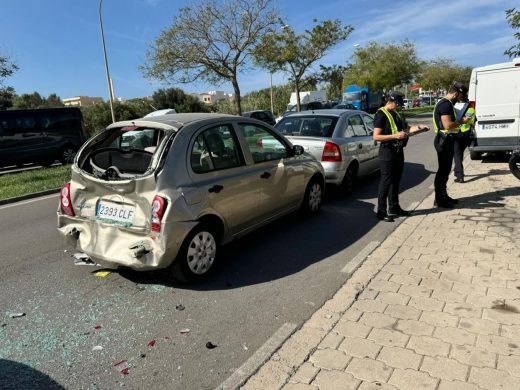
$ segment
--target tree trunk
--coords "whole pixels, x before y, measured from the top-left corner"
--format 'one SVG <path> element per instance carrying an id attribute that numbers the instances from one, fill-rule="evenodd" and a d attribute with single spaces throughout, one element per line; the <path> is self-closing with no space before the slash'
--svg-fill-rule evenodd
<path id="1" fill-rule="evenodd" d="M 236 78 L 231 79 L 234 91 L 234 99 L 235 107 L 236 111 L 239 116 L 242 114 L 241 103 L 240 89 Z"/>
<path id="2" fill-rule="evenodd" d="M 297 112 L 299 112 L 301 111 L 300 94 L 299 96 L 300 90 L 299 80 L 296 80 L 295 83 L 296 100 L 297 102 Z"/>

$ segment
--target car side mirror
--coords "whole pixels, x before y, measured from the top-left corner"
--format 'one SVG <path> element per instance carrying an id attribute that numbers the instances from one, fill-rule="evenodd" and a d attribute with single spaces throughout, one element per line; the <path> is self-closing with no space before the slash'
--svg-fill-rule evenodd
<path id="1" fill-rule="evenodd" d="M 302 146 L 298 145 L 294 145 L 292 149 L 293 151 L 294 156 L 298 156 L 303 154 L 304 152 L 304 148 Z"/>

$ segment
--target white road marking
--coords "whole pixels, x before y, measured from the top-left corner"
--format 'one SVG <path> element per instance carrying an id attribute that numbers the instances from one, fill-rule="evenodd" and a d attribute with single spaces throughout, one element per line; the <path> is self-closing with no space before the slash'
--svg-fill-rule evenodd
<path id="1" fill-rule="evenodd" d="M 59 193 L 55 193 L 57 194 L 53 194 L 36 198 L 24 201 L 22 201 L 6 205 L 0 206 L 0 210 L 12 207 L 14 207 L 43 200 L 49 199 L 54 197 L 58 197 Z"/>
<path id="2" fill-rule="evenodd" d="M 347 264 L 341 271 L 343 273 L 352 274 L 361 264 L 372 251 L 380 245 L 380 241 L 372 241 L 363 249 L 350 261 Z"/>
<path id="3" fill-rule="evenodd" d="M 297 325 L 290 323 L 285 323 L 240 367 L 225 381 L 221 385 L 216 388 L 219 390 L 233 390 L 237 389 L 245 383 L 249 377 L 255 373 L 271 356 L 294 332 L 297 328 Z"/>

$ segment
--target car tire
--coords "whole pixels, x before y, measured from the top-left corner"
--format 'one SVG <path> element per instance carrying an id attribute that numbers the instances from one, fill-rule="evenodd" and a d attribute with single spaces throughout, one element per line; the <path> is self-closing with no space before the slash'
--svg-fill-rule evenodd
<path id="1" fill-rule="evenodd" d="M 355 185 L 357 177 L 356 169 L 352 164 L 348 167 L 341 185 L 342 192 L 347 195 L 349 195 L 353 192 Z"/>
<path id="2" fill-rule="evenodd" d="M 470 159 L 473 160 L 482 160 L 483 156 L 483 154 L 482 152 L 470 151 Z"/>
<path id="3" fill-rule="evenodd" d="M 514 152 L 511 157 L 509 161 L 509 167 L 511 172 L 516 178 L 520 180 L 520 152 Z"/>
<path id="4" fill-rule="evenodd" d="M 318 213 L 320 209 L 322 204 L 324 191 L 324 185 L 323 180 L 321 180 L 317 177 L 313 177 L 309 182 L 306 189 L 302 206 L 302 211 L 307 214 L 313 214 Z"/>
<path id="5" fill-rule="evenodd" d="M 75 156 L 77 152 L 77 149 L 71 145 L 66 145 L 61 149 L 59 157 L 59 161 L 63 164 L 72 164 L 74 160 Z"/>
<path id="6" fill-rule="evenodd" d="M 173 273 L 175 278 L 182 282 L 191 284 L 200 282 L 207 278 L 213 270 L 216 262 L 219 249 L 219 243 L 218 236 L 213 228 L 206 224 L 198 224 L 186 237 L 173 264 Z"/>

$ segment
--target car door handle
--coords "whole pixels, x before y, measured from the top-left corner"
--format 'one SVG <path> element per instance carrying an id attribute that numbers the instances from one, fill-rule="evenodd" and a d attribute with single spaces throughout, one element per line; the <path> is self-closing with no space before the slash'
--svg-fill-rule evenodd
<path id="1" fill-rule="evenodd" d="M 209 191 L 207 192 L 214 193 L 218 193 L 225 188 L 221 185 L 215 185 L 207 190 Z"/>
<path id="2" fill-rule="evenodd" d="M 265 172 L 259 177 L 263 179 L 268 179 L 271 175 L 271 173 L 267 172 Z"/>

